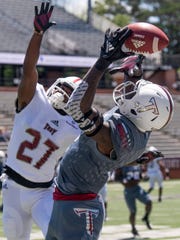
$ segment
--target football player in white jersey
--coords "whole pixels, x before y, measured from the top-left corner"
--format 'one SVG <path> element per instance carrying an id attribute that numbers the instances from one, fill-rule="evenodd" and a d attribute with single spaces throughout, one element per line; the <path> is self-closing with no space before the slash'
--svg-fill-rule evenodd
<path id="1" fill-rule="evenodd" d="M 167 89 L 142 79 L 140 80 L 142 72 L 141 65 L 141 56 L 128 56 L 128 53 L 122 52 L 122 45 L 132 32 L 127 28 L 106 31 L 104 42 L 101 49 L 99 58 L 83 79 L 83 80 L 70 97 L 64 109 L 76 121 L 83 132 L 66 151 L 60 163 L 59 171 L 55 181 L 56 185 L 54 195 L 54 202 L 53 209 L 46 238 L 46 240 L 81 240 L 98 240 L 101 231 L 104 219 L 104 215 L 103 206 L 98 194 L 100 190 L 106 182 L 108 178 L 108 173 L 115 169 L 134 162 L 144 151 L 151 131 L 162 128 L 170 121 L 173 111 L 173 100 Z M 117 60 L 125 58 L 118 70 L 126 73 L 125 81 L 114 89 L 113 96 L 116 106 L 112 109 L 103 117 L 92 105 L 97 86 L 102 76 L 113 61 Z"/>
<path id="2" fill-rule="evenodd" d="M 32 221 L 36 223 L 42 231 L 45 237 L 51 213 L 53 202 L 52 196 L 53 188 L 53 180 L 55 167 L 59 158 L 63 155 L 65 150 L 69 145 L 80 134 L 80 129 L 75 121 L 63 111 L 63 108 L 73 90 L 78 86 L 81 81 L 78 77 L 58 78 L 46 93 L 42 85 L 38 84 L 38 73 L 36 67 L 39 55 L 40 48 L 44 32 L 55 23 L 49 21 L 54 7 L 48 3 L 42 3 L 39 12 L 37 5 L 35 8 L 34 26 L 35 30 L 29 43 L 24 61 L 23 70 L 23 76 L 18 89 L 16 105 L 16 111 L 13 128 L 8 148 L 5 170 L 3 177 L 3 226 L 5 235 L 8 240 L 30 240 L 30 236 L 32 225 Z"/>
<path id="3" fill-rule="evenodd" d="M 158 149 L 153 146 L 150 146 L 147 150 L 147 155 L 149 152 L 149 158 L 150 156 L 151 160 L 148 164 L 147 162 L 147 175 L 149 179 L 149 186 L 148 193 L 150 193 L 154 188 L 156 182 L 158 185 L 158 201 L 160 202 L 162 201 L 163 187 L 163 182 L 165 174 L 165 167 L 162 160 L 163 160 L 164 156 L 163 155 Z"/>

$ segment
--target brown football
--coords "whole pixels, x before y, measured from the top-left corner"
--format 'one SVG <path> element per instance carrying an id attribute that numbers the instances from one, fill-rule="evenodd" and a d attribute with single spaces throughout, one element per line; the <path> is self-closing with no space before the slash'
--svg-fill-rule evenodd
<path id="1" fill-rule="evenodd" d="M 139 54 L 151 54 L 160 51 L 169 45 L 169 40 L 167 36 L 161 29 L 154 25 L 149 23 L 143 22 L 138 22 L 130 24 L 126 26 L 134 32 L 125 40 L 125 41 L 121 49 L 125 52 L 133 52 Z"/>

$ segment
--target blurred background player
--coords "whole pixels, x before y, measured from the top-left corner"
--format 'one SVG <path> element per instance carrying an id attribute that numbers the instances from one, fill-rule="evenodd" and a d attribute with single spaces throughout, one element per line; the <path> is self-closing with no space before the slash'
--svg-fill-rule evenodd
<path id="1" fill-rule="evenodd" d="M 166 174 L 166 171 L 165 166 L 163 162 L 164 155 L 156 148 L 154 146 L 150 146 L 147 150 L 147 154 L 149 154 L 149 157 L 151 161 L 148 163 L 147 164 L 147 176 L 149 180 L 149 186 L 148 193 L 150 193 L 154 188 L 156 182 L 158 185 L 158 201 L 160 202 L 162 201 L 163 187 L 163 181 Z"/>
<path id="2" fill-rule="evenodd" d="M 104 220 L 107 221 L 108 220 L 107 213 L 108 204 L 107 193 L 108 189 L 107 188 L 107 181 L 101 189 L 100 188 L 99 194 L 101 195 L 104 205 L 105 215 Z"/>
<path id="3" fill-rule="evenodd" d="M 2 181 L 1 176 L 3 172 L 4 165 L 5 163 L 6 155 L 4 151 L 0 150 L 0 193 L 1 195 L 2 185 Z M 2 213 L 3 209 L 3 202 L 0 206 L 0 210 Z"/>
<path id="4" fill-rule="evenodd" d="M 134 236 L 139 235 L 139 234 L 136 228 L 136 223 L 137 207 L 136 200 L 138 200 L 145 205 L 145 216 L 141 219 L 145 222 L 148 229 L 152 229 L 150 224 L 149 222 L 149 218 L 152 208 L 152 202 L 147 192 L 140 186 L 141 176 L 141 166 L 137 165 L 135 166 L 125 166 L 117 170 L 118 179 L 116 178 L 118 180 L 123 184 L 124 188 L 124 198 L 130 213 L 129 217 L 129 221 L 131 225 L 132 230 L 131 231 Z"/>
<path id="5" fill-rule="evenodd" d="M 55 23 L 49 21 L 54 7 L 48 3 L 42 3 L 39 11 L 36 5 L 35 12 L 34 25 L 35 31 L 32 36 L 28 46 L 24 61 L 23 70 L 23 77 L 19 85 L 16 106 L 16 111 L 12 133 L 9 143 L 5 168 L 5 172 L 6 176 L 3 182 L 3 224 L 5 235 L 8 240 L 29 240 L 33 221 L 37 224 L 42 231 L 45 237 L 51 213 L 53 202 L 52 198 L 54 173 L 57 162 L 71 142 L 79 135 L 80 131 L 78 126 L 74 120 L 63 111 L 63 107 L 66 103 L 71 93 L 78 85 L 80 81 L 79 77 L 58 78 L 46 93 L 42 85 L 38 84 L 38 75 L 36 65 L 38 60 L 41 43 L 45 31 Z"/>

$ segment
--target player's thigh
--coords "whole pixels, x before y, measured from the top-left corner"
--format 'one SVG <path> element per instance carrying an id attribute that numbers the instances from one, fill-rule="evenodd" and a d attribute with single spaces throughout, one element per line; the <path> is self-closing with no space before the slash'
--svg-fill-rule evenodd
<path id="1" fill-rule="evenodd" d="M 125 188 L 124 191 L 124 195 L 125 201 L 130 212 L 135 213 L 136 211 L 136 201 L 134 193 L 134 188 Z"/>
<path id="2" fill-rule="evenodd" d="M 53 193 L 53 188 L 49 187 L 51 188 L 43 189 L 39 189 L 39 191 L 37 191 L 35 196 L 34 197 L 34 203 L 32 209 L 32 217 L 35 222 L 39 227 L 42 231 L 43 235 L 46 236 L 47 231 L 52 211 L 53 205 L 53 197 L 52 199 Z"/>
<path id="3" fill-rule="evenodd" d="M 161 172 L 157 175 L 157 182 L 159 187 L 163 187 L 163 176 Z"/>
<path id="4" fill-rule="evenodd" d="M 150 195 L 140 186 L 137 187 L 139 187 L 137 192 L 136 197 L 139 201 L 145 204 L 146 204 L 151 201 Z"/>
<path id="5" fill-rule="evenodd" d="M 150 188 L 154 188 L 155 183 L 156 179 L 156 178 L 155 174 L 151 174 L 150 176 L 149 174 L 149 182 Z"/>
<path id="6" fill-rule="evenodd" d="M 55 201 L 54 204 L 48 231 L 46 238 L 46 240 L 50 240 L 54 239 L 59 240 L 65 240 L 69 239 L 73 240 L 77 240 L 81 239 L 86 240 L 97 240 L 101 231 L 104 219 L 104 214 L 102 202 L 97 199 L 92 200 L 82 201 Z"/>
<path id="7" fill-rule="evenodd" d="M 16 239 L 21 240 L 29 240 L 32 223 L 31 217 L 29 213 L 23 208 L 22 195 L 22 188 L 17 184 L 13 181 L 9 179 L 7 179 L 3 181 L 3 186 L 2 190 L 3 196 L 3 217 L 2 215 L 4 233 L 8 240 L 12 240 Z"/>

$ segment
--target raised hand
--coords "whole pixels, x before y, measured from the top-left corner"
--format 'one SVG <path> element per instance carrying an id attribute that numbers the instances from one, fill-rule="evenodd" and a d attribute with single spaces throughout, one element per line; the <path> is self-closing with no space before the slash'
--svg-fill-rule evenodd
<path id="1" fill-rule="evenodd" d="M 136 163 L 141 164 L 146 164 L 151 161 L 155 159 L 156 158 L 162 158 L 165 156 L 159 151 L 146 151 L 148 152 L 144 152 L 141 156 L 141 157 L 136 160 Z"/>
<path id="2" fill-rule="evenodd" d="M 38 12 L 38 6 L 35 6 L 35 13 L 34 24 L 34 28 L 37 33 L 42 34 L 51 26 L 57 24 L 53 21 L 51 22 L 49 21 L 52 13 L 53 11 L 54 6 L 50 6 L 50 4 L 48 1 L 47 3 L 43 2 L 42 1 L 39 13 Z"/>
<path id="3" fill-rule="evenodd" d="M 160 158 L 158 157 L 162 158 L 165 156 L 159 151 L 154 151 L 152 152 L 155 159 L 156 158 Z"/>
<path id="4" fill-rule="evenodd" d="M 138 78 L 140 79 L 142 77 L 143 73 L 142 65 L 143 61 L 145 58 L 145 56 L 141 55 L 133 55 L 128 57 L 127 57 L 122 60 L 119 64 L 118 66 L 112 66 L 109 71 L 111 73 L 109 74 L 114 74 L 118 72 L 124 72 L 127 76 L 132 77 Z"/>
<path id="5" fill-rule="evenodd" d="M 109 29 L 106 31 L 103 46 L 102 44 L 101 50 L 100 57 L 109 61 L 110 62 L 112 62 L 119 59 L 124 58 L 134 53 L 124 53 L 121 49 L 124 42 L 132 33 L 132 30 L 131 30 L 126 27 L 126 28 L 121 29 L 119 28 L 114 31 L 112 31 Z"/>

